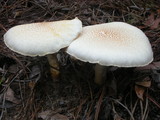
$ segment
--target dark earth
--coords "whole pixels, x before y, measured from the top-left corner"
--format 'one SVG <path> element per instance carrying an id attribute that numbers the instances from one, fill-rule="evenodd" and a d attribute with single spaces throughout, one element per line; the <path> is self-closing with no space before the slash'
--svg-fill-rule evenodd
<path id="1" fill-rule="evenodd" d="M 0 120 L 160 120 L 160 24 L 160 0 L 0 0 Z M 122 21 L 133 25 L 141 29 L 148 37 L 152 46 L 154 54 L 154 61 L 150 64 L 148 66 L 136 68 L 118 68 L 110 66 L 107 73 L 107 78 L 105 82 L 102 86 L 99 86 L 94 83 L 94 64 L 87 63 L 73 59 L 66 53 L 62 50 L 58 52 L 58 58 L 60 65 L 60 77 L 56 80 L 51 78 L 48 61 L 46 57 L 27 57 L 13 52 L 6 47 L 3 41 L 3 36 L 8 29 L 16 25 L 36 22 L 49 21 L 54 21 L 68 19 L 73 19 L 77 17 L 83 22 L 83 26 L 92 25 L 102 23 L 106 23 L 114 21 Z"/>

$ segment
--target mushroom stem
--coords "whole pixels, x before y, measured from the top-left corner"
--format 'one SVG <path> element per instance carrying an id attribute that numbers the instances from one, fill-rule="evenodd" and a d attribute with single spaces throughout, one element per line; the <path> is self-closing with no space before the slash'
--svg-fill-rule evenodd
<path id="1" fill-rule="evenodd" d="M 56 54 L 51 54 L 47 55 L 47 57 L 50 67 L 51 76 L 53 80 L 57 80 L 59 76 L 60 73 L 59 68 L 59 64 Z"/>
<path id="2" fill-rule="evenodd" d="M 95 83 L 99 85 L 102 85 L 103 84 L 106 77 L 106 75 L 107 67 L 105 66 L 101 66 L 103 65 L 96 64 L 95 69 Z"/>

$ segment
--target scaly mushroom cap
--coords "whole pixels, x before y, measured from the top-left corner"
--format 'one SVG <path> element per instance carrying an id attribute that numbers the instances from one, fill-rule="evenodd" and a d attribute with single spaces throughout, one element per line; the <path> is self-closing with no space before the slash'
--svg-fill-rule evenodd
<path id="1" fill-rule="evenodd" d="M 4 41 L 7 46 L 8 47 L 12 50 L 20 54 L 30 56 L 38 56 L 36 55 L 42 56 L 48 54 L 54 53 L 58 51 L 62 48 L 67 47 L 80 33 L 82 29 L 82 25 L 81 21 L 77 18 L 76 18 L 72 20 L 66 20 L 50 22 L 33 23 L 29 24 L 19 25 L 12 28 L 8 30 L 4 36 Z"/>
<path id="2" fill-rule="evenodd" d="M 101 24 L 89 26 L 84 27 L 81 34 L 76 40 L 71 43 L 67 50 L 67 53 L 75 57 L 76 58 L 86 62 L 94 63 L 98 63 L 101 65 L 108 66 L 129 67 L 144 66 L 150 63 L 153 59 L 153 54 L 151 46 L 148 39 L 144 33 L 139 29 L 133 26 L 126 23 L 120 22 L 113 22 L 109 23 Z"/>

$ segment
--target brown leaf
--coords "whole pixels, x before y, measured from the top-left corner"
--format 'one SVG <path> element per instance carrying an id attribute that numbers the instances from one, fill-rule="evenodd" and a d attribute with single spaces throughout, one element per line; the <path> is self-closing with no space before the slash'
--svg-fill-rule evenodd
<path id="1" fill-rule="evenodd" d="M 67 116 L 60 114 L 56 113 L 58 114 L 53 115 L 51 118 L 51 120 L 69 120 Z"/>
<path id="2" fill-rule="evenodd" d="M 48 110 L 46 111 L 44 111 L 38 114 L 38 118 L 42 118 L 44 120 L 68 120 L 70 119 L 66 116 L 58 113 L 53 112 L 55 111 Z"/>
<path id="3" fill-rule="evenodd" d="M 32 81 L 29 82 L 29 86 L 31 89 L 35 89 L 34 88 L 37 82 L 41 77 L 41 75 L 40 68 L 36 65 L 34 66 L 33 66 L 29 75 L 29 79 Z"/>
<path id="4" fill-rule="evenodd" d="M 157 13 L 160 14 L 160 9 L 157 9 Z"/>
<path id="5" fill-rule="evenodd" d="M 0 23 L 0 28 L 2 28 L 6 33 L 7 31 L 7 29 L 1 24 Z"/>
<path id="6" fill-rule="evenodd" d="M 36 82 L 34 81 L 30 81 L 29 84 L 28 84 L 31 89 L 34 89 L 36 84 Z"/>
<path id="7" fill-rule="evenodd" d="M 22 15 L 23 11 L 15 11 L 17 12 L 13 12 L 14 16 L 14 18 L 16 18 Z"/>
<path id="8" fill-rule="evenodd" d="M 140 85 L 140 86 L 149 88 L 151 85 L 151 81 L 149 77 L 147 77 L 142 81 L 134 82 L 137 84 L 135 85 Z"/>
<path id="9" fill-rule="evenodd" d="M 154 13 L 152 12 L 151 14 L 144 23 L 146 26 L 151 26 L 153 24 L 154 20 Z"/>
<path id="10" fill-rule="evenodd" d="M 40 69 L 39 66 L 36 65 L 31 68 L 31 72 L 29 76 L 30 79 L 35 78 L 36 78 L 41 75 Z"/>
<path id="11" fill-rule="evenodd" d="M 140 82 L 136 82 L 136 84 L 141 86 L 149 88 L 151 85 L 151 81 L 142 81 Z"/>
<path id="12" fill-rule="evenodd" d="M 8 89 L 7 88 L 5 99 L 16 104 L 19 104 L 20 102 L 16 97 L 15 99 L 14 92 L 9 86 Z"/>
<path id="13" fill-rule="evenodd" d="M 17 73 L 19 69 L 18 70 L 19 65 L 18 64 L 14 64 L 12 65 L 8 68 L 8 72 L 13 73 Z"/>
<path id="14" fill-rule="evenodd" d="M 38 114 L 38 118 L 43 118 L 41 119 L 46 120 L 48 117 L 49 116 L 53 113 L 52 112 L 51 110 L 46 110 L 48 111 L 44 111 Z"/>
<path id="15" fill-rule="evenodd" d="M 10 23 L 14 23 L 15 21 L 15 19 L 8 19 L 9 24 Z"/>
<path id="16" fill-rule="evenodd" d="M 125 120 L 123 118 L 116 113 L 115 115 L 114 113 L 114 120 Z"/>
<path id="17" fill-rule="evenodd" d="M 143 100 L 143 96 L 145 91 L 145 88 L 137 85 L 135 85 L 135 91 L 137 95 L 138 98 L 142 100 Z"/>
<path id="18" fill-rule="evenodd" d="M 160 22 L 160 18 L 156 18 L 154 17 L 156 13 L 154 13 L 152 12 L 151 14 L 144 23 L 145 25 L 150 27 L 150 29 L 154 29 L 158 28 Z"/>
<path id="19" fill-rule="evenodd" d="M 160 18 L 158 18 L 154 20 L 153 25 L 149 28 L 154 29 L 158 28 L 158 27 L 160 23 Z"/>

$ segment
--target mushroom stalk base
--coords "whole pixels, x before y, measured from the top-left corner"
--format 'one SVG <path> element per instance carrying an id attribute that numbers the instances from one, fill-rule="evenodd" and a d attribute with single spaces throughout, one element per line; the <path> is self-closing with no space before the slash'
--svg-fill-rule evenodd
<path id="1" fill-rule="evenodd" d="M 53 80 L 57 80 L 59 77 L 60 72 L 59 69 L 59 64 L 58 60 L 56 56 L 56 54 L 51 54 L 47 55 L 47 57 L 50 67 L 51 76 Z"/>
<path id="2" fill-rule="evenodd" d="M 106 75 L 107 67 L 105 66 L 101 66 L 103 65 L 96 64 L 95 69 L 95 83 L 99 85 L 102 85 L 103 84 L 105 79 L 106 79 Z"/>

